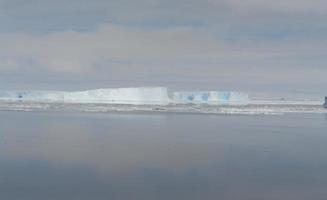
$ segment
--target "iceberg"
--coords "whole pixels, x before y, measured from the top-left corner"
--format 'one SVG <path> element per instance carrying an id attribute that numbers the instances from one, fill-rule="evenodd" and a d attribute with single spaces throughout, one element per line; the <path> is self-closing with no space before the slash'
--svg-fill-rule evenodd
<path id="1" fill-rule="evenodd" d="M 0 91 L 0 100 L 5 101 L 19 101 L 42 102 L 67 103 L 93 103 L 116 104 L 147 105 L 157 105 L 180 104 L 204 104 L 221 105 L 219 104 L 228 105 L 239 105 L 248 104 L 249 100 L 248 94 L 237 92 L 204 91 L 192 91 L 180 92 L 176 91 L 169 94 L 167 87 L 134 87 L 132 88 L 111 88 L 68 92 L 70 91 Z"/>
<path id="2" fill-rule="evenodd" d="M 63 102 L 64 100 L 64 96 L 65 92 L 51 91 L 3 91 L 1 92 L 0 90 L 0 100 L 7 101 L 26 101 L 45 102 Z"/>
<path id="3" fill-rule="evenodd" d="M 165 87 L 134 87 L 132 88 L 113 88 L 78 91 L 0 91 L 0 111 L 53 111 L 104 112 L 132 112 L 136 111 L 147 112 L 186 113 L 225 114 L 273 114 L 296 113 L 327 113 L 327 109 L 322 106 L 323 102 L 321 99 L 288 99 L 288 100 L 253 98 L 250 99 L 248 94 L 240 92 L 208 91 L 177 91 L 169 90 Z"/>
<path id="4" fill-rule="evenodd" d="M 16 91 L 0 92 L 0 100 L 11 101 L 22 101 L 45 102 L 70 103 L 99 103 L 122 104 L 141 104 L 164 105 L 169 103 L 169 99 L 168 95 L 167 88 L 163 87 L 141 87 L 137 88 L 115 88 L 101 89 L 82 91 L 73 92 L 53 91 Z"/>
<path id="5" fill-rule="evenodd" d="M 173 99 L 174 103 L 189 104 L 214 104 L 212 105 L 218 104 L 239 105 L 248 104 L 249 102 L 249 98 L 248 94 L 244 93 L 236 92 L 230 92 L 210 91 L 184 91 L 180 92 L 174 92 L 173 95 Z"/>
<path id="6" fill-rule="evenodd" d="M 169 103 L 169 99 L 168 95 L 167 88 L 163 87 L 141 87 L 137 88 L 118 88 L 100 89 L 84 91 L 74 92 L 66 92 L 64 95 L 64 102 L 68 102 L 75 103 L 73 102 L 84 103 L 102 103 L 123 104 L 145 104 L 143 105 L 151 104 L 155 105 L 156 104 L 160 105 L 164 105 Z"/>

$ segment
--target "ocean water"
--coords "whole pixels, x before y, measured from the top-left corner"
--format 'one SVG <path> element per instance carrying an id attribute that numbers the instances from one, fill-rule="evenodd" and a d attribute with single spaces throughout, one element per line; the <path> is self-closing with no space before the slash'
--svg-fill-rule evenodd
<path id="1" fill-rule="evenodd" d="M 327 115 L 323 114 L 246 115 L 226 115 L 155 113 L 104 113 L 52 112 L 30 112 L 0 111 L 0 198 L 8 200 L 106 200 L 178 200 L 184 199 L 189 200 L 239 200 L 288 200 L 327 199 Z"/>

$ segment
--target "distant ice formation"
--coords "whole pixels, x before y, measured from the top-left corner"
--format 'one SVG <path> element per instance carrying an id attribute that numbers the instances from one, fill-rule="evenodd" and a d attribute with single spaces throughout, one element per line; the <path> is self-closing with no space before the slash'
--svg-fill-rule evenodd
<path id="1" fill-rule="evenodd" d="M 195 92 L 189 91 L 187 92 L 174 92 L 173 97 L 173 102 L 175 103 L 188 104 L 186 103 L 201 104 L 226 104 L 231 105 L 235 104 L 239 105 L 244 104 L 248 104 L 249 100 L 249 98 L 248 94 L 244 93 L 236 92 L 230 92 L 208 91 L 197 91 Z"/>
<path id="2" fill-rule="evenodd" d="M 44 102 L 71 103 L 95 103 L 118 104 L 147 105 L 157 105 L 178 104 L 210 104 L 215 105 L 219 104 L 230 105 L 241 105 L 246 104 L 250 101 L 248 95 L 244 93 L 234 92 L 204 91 L 177 92 L 173 92 L 171 99 L 168 94 L 168 89 L 165 87 L 139 87 L 137 88 L 115 88 L 101 89 L 82 91 L 71 92 L 57 91 L 14 91 L 0 92 L 0 100 L 11 101 L 21 101 Z"/>
<path id="3" fill-rule="evenodd" d="M 59 91 L 0 91 L 0 111 L 4 110 L 9 111 L 63 111 L 94 112 L 110 112 L 115 111 L 127 112 L 138 111 L 147 112 L 188 113 L 233 114 L 243 114 L 247 115 L 258 114 L 273 114 L 296 113 L 322 113 L 327 114 L 327 110 L 322 106 L 323 102 L 319 99 L 261 99 L 253 98 L 250 100 L 248 94 L 244 93 L 236 92 L 204 91 L 170 91 L 165 87 L 139 87 L 137 88 L 113 88 L 71 92 Z"/>
<path id="4" fill-rule="evenodd" d="M 46 102 L 71 103 L 100 103 L 123 104 L 154 104 L 163 105 L 168 104 L 170 100 L 168 96 L 167 88 L 163 87 L 142 87 L 138 88 L 117 88 L 101 89 L 82 91 L 72 92 L 50 91 L 16 91 L 0 92 L 0 100 L 13 101 L 23 101 Z"/>
<path id="5" fill-rule="evenodd" d="M 25 101 L 44 102 L 63 102 L 64 100 L 64 96 L 65 92 L 53 91 L 0 91 L 0 100 L 9 101 Z"/>
<path id="6" fill-rule="evenodd" d="M 149 104 L 153 104 L 164 105 L 169 103 L 169 99 L 168 95 L 167 88 L 163 87 L 142 87 L 138 88 L 121 88 L 101 89 L 84 91 L 74 92 L 64 92 L 64 102 L 70 102 L 75 103 L 73 102 L 84 103 L 103 103 L 126 104 L 142 104 L 146 105 Z"/>

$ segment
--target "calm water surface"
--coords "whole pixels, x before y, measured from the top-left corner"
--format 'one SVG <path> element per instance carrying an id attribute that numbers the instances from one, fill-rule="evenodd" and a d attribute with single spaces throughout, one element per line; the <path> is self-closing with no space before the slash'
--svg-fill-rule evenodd
<path id="1" fill-rule="evenodd" d="M 306 200 L 311 199 L 320 200 L 327 198 L 327 116 L 318 114 L 312 115 L 299 114 L 278 116 L 200 115 L 174 114 L 90 114 L 67 113 L 0 112 L 0 198 L 6 200 L 108 200 L 182 200 L 212 200 Z"/>

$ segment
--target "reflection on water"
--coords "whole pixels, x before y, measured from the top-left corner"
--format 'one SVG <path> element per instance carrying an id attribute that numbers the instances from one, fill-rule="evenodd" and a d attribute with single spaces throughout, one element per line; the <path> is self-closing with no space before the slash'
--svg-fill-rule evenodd
<path id="1" fill-rule="evenodd" d="M 325 199 L 327 192 L 327 125 L 324 115 L 247 116 L 226 115 L 206 115 L 160 114 L 145 115 L 139 114 L 85 114 L 0 112 L 0 196 L 4 199 L 19 199 L 30 200 L 59 199 L 63 200 L 79 199 L 120 199 L 124 200 L 135 199 L 222 199 L 260 200 L 265 199 Z"/>

